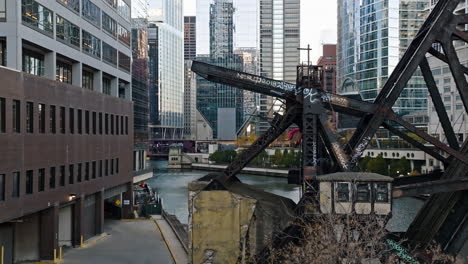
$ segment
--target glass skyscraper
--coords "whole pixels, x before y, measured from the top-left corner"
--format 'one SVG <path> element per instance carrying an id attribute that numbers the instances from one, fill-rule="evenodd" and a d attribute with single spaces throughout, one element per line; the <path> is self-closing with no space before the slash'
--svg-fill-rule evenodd
<path id="1" fill-rule="evenodd" d="M 182 0 L 156 0 L 150 9 L 149 42 L 150 74 L 150 124 L 151 134 L 153 139 L 178 139 L 182 138 L 184 125 L 184 109 L 183 105 L 184 97 L 184 43 L 184 22 Z"/>
<path id="2" fill-rule="evenodd" d="M 396 66 L 400 58 L 426 18 L 427 8 L 430 0 L 365 0 L 361 1 L 351 0 L 339 0 L 338 5 L 338 58 L 337 87 L 338 93 L 359 92 L 363 100 L 372 101 L 376 98 L 381 89 Z M 420 73 L 416 72 L 405 88 L 394 107 L 395 111 L 401 115 L 417 112 L 423 112 L 427 110 L 427 89 Z"/>

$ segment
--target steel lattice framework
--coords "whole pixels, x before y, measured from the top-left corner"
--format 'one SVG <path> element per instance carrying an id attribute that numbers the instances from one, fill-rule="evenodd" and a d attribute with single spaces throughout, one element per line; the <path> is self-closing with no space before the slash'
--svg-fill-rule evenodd
<path id="1" fill-rule="evenodd" d="M 465 26 L 468 22 L 468 15 L 453 13 L 460 0 L 439 0 L 373 103 L 353 99 L 325 92 L 321 89 L 322 75 L 322 68 L 318 66 L 299 66 L 296 85 L 206 64 L 195 61 L 192 66 L 193 71 L 208 80 L 283 99 L 286 103 L 286 112 L 283 116 L 277 114 L 271 124 L 271 128 L 246 150 L 231 164 L 217 180 L 220 184 L 231 179 L 256 156 L 293 124 L 300 127 L 303 137 L 303 165 L 302 172 L 305 193 L 314 189 L 314 179 L 317 175 L 339 171 L 353 171 L 357 169 L 356 164 L 378 129 L 384 128 L 421 150 L 442 162 L 445 166 L 445 171 L 439 179 L 400 188 L 393 194 L 403 196 L 416 194 L 418 189 L 423 193 L 433 194 L 421 210 L 407 232 L 408 239 L 415 245 L 426 245 L 435 238 L 448 252 L 458 252 L 468 238 L 468 175 L 468 142 L 466 141 L 460 146 L 449 119 L 426 57 L 429 54 L 448 64 L 467 113 L 468 111 L 468 84 L 465 76 L 468 72 L 468 68 L 460 64 L 454 45 L 454 41 L 468 42 L 468 34 L 465 30 Z M 446 144 L 417 128 L 397 115 L 392 108 L 408 82 L 419 66 L 422 73 L 448 143 Z M 338 143 L 337 136 L 329 127 L 324 114 L 328 110 L 360 117 L 360 121 L 350 141 L 344 146 Z M 433 145 L 435 148 L 429 147 L 408 136 L 407 132 L 414 133 L 421 139 Z M 421 177 L 421 183 L 427 178 Z"/>

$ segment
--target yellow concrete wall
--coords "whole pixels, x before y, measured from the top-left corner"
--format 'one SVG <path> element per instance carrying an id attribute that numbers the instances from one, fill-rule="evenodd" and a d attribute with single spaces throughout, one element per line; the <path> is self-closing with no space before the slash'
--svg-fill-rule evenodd
<path id="1" fill-rule="evenodd" d="M 239 257 L 244 250 L 245 242 L 245 237 L 255 209 L 256 200 L 234 194 L 228 191 L 202 191 L 193 196 L 191 207 L 192 214 L 190 223 L 192 252 L 191 263 L 195 264 L 210 263 L 217 264 L 215 263 L 224 264 L 237 263 Z"/>

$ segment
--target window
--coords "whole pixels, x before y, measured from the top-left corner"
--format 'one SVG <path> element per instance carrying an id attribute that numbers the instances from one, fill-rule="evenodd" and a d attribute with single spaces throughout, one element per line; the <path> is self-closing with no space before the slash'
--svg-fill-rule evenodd
<path id="1" fill-rule="evenodd" d="M 18 100 L 13 100 L 12 111 L 12 118 L 13 132 L 19 133 L 21 132 L 20 127 L 20 101 Z"/>
<path id="2" fill-rule="evenodd" d="M 104 62 L 106 62 L 113 65 L 113 66 L 117 66 L 117 50 L 106 43 L 104 42 L 102 42 L 103 48 L 103 58 Z M 109 80 L 109 88 L 110 86 L 110 81 L 109 79 L 103 79 L 103 83 L 104 81 L 105 80 Z M 110 88 L 109 90 L 109 95 L 110 93 Z"/>
<path id="3" fill-rule="evenodd" d="M 94 76 L 93 72 L 88 71 L 84 70 L 83 69 L 82 76 L 82 87 L 86 89 L 93 90 L 93 82 Z"/>
<path id="4" fill-rule="evenodd" d="M 29 133 L 33 133 L 34 131 L 34 104 L 31 102 L 27 102 L 26 105 L 26 132 Z"/>
<path id="5" fill-rule="evenodd" d="M 45 133 L 45 118 L 46 120 L 45 111 L 45 104 L 38 104 L 38 119 L 39 133 Z"/>
<path id="6" fill-rule="evenodd" d="M 117 7 L 119 15 L 120 15 L 125 19 L 128 21 L 130 21 L 130 7 L 122 0 L 118 0 L 118 7 Z"/>
<path id="7" fill-rule="evenodd" d="M 50 189 L 54 189 L 56 185 L 56 169 L 55 167 L 51 167 L 50 169 L 50 173 L 49 184 Z"/>
<path id="8" fill-rule="evenodd" d="M 389 201 L 389 193 L 388 184 L 386 183 L 376 183 L 374 184 L 375 196 L 375 202 L 378 203 L 388 203 Z"/>
<path id="9" fill-rule="evenodd" d="M 71 134 L 74 134 L 75 121 L 74 120 L 74 110 L 75 109 L 71 108 L 69 110 L 69 129 Z"/>
<path id="10" fill-rule="evenodd" d="M 126 115 L 125 120 L 125 134 L 128 135 L 128 118 Z"/>
<path id="11" fill-rule="evenodd" d="M 105 124 L 105 134 L 108 135 L 109 133 L 109 114 L 106 113 L 105 116 L 105 122 L 104 120 Z"/>
<path id="12" fill-rule="evenodd" d="M 103 93 L 109 95 L 111 94 L 111 79 L 107 78 L 103 78 Z M 103 48 L 104 50 L 104 47 Z M 104 55 L 105 57 L 105 54 Z M 116 65 L 116 62 L 115 63 Z"/>
<path id="13" fill-rule="evenodd" d="M 80 28 L 62 17 L 58 15 L 56 17 L 56 35 L 57 39 L 67 44 L 69 44 L 75 47 L 79 48 L 80 46 Z"/>
<path id="14" fill-rule="evenodd" d="M 124 135 L 124 118 L 122 115 L 120 118 L 121 122 L 120 120 L 120 130 L 121 130 L 120 134 L 123 135 Z"/>
<path id="15" fill-rule="evenodd" d="M 69 184 L 74 184 L 74 165 L 72 164 L 70 165 L 69 166 Z"/>
<path id="16" fill-rule="evenodd" d="M 73 11 L 79 13 L 80 9 L 79 8 L 80 0 L 56 0 Z"/>
<path id="17" fill-rule="evenodd" d="M 85 181 L 89 181 L 89 168 L 90 170 L 89 166 L 89 162 L 86 162 L 85 165 Z"/>
<path id="18" fill-rule="evenodd" d="M 451 101 L 451 97 L 449 96 L 444 96 L 444 102 L 450 102 Z"/>
<path id="19" fill-rule="evenodd" d="M 114 115 L 111 114 L 110 117 L 110 123 L 111 135 L 114 135 Z"/>
<path id="20" fill-rule="evenodd" d="M 0 39 L 0 65 L 2 66 L 6 66 L 6 40 L 4 39 Z M 0 20 L 1 18 L 1 11 L 0 13 Z M 1 0 L 0 1 L 1 3 Z"/>
<path id="21" fill-rule="evenodd" d="M 97 165 L 96 161 L 93 161 L 92 164 L 92 179 L 96 179 L 96 174 L 97 170 L 96 165 Z"/>
<path id="22" fill-rule="evenodd" d="M 119 135 L 119 116 L 117 115 L 115 116 L 116 122 L 116 135 Z"/>
<path id="23" fill-rule="evenodd" d="M 102 26 L 105 31 L 115 37 L 117 36 L 117 22 L 104 12 L 102 12 Z"/>
<path id="24" fill-rule="evenodd" d="M 92 112 L 92 130 L 94 135 L 98 134 L 97 133 L 97 114 L 96 112 Z"/>
<path id="25" fill-rule="evenodd" d="M 128 46 L 130 46 L 130 32 L 125 28 L 119 24 L 118 25 L 118 39 L 123 43 Z"/>
<path id="26" fill-rule="evenodd" d="M 113 175 L 114 173 L 114 159 L 111 159 L 110 162 L 110 174 Z"/>
<path id="27" fill-rule="evenodd" d="M 38 179 L 38 192 L 43 192 L 45 189 L 45 168 L 41 168 L 43 169 L 39 169 L 38 174 L 39 172 Z"/>
<path id="28" fill-rule="evenodd" d="M 90 133 L 90 120 L 89 111 L 86 110 L 85 113 L 85 133 L 88 134 Z"/>
<path id="29" fill-rule="evenodd" d="M 103 162 L 101 159 L 99 162 L 99 177 L 102 177 L 103 175 Z"/>
<path id="30" fill-rule="evenodd" d="M 119 160 L 117 157 L 116 162 L 116 174 L 120 173 L 119 172 Z"/>
<path id="31" fill-rule="evenodd" d="M 106 2 L 114 8 L 117 8 L 117 0 L 105 0 L 105 2 Z"/>
<path id="32" fill-rule="evenodd" d="M 108 176 L 109 174 L 109 170 L 108 166 L 109 164 L 108 160 L 105 160 L 105 176 Z"/>
<path id="33" fill-rule="evenodd" d="M 370 184 L 366 183 L 360 183 L 356 184 L 356 202 L 370 202 Z"/>
<path id="34" fill-rule="evenodd" d="M 26 177 L 25 186 L 26 194 L 32 194 L 33 192 L 33 170 L 30 170 L 26 171 Z"/>
<path id="35" fill-rule="evenodd" d="M 63 186 L 61 187 L 65 186 L 65 166 L 63 165 L 61 166 L 60 167 L 60 177 L 59 182 L 60 180 L 60 186 Z"/>
<path id="36" fill-rule="evenodd" d="M 70 84 L 72 84 L 72 65 L 59 61 L 57 61 L 56 66 L 56 80 L 62 82 Z"/>
<path id="37" fill-rule="evenodd" d="M 50 132 L 53 134 L 57 133 L 56 132 L 56 106 L 52 105 L 51 104 L 49 112 L 50 114 Z"/>
<path id="38" fill-rule="evenodd" d="M 14 172 L 13 175 L 13 180 L 12 193 L 12 197 L 17 198 L 20 196 L 20 172 Z"/>
<path id="39" fill-rule="evenodd" d="M 461 104 L 456 104 L 456 110 L 463 110 L 463 105 Z"/>
<path id="40" fill-rule="evenodd" d="M 0 174 L 0 201 L 4 201 L 5 199 L 5 174 Z"/>
<path id="41" fill-rule="evenodd" d="M 53 34 L 53 12 L 50 10 L 39 4 L 33 0 L 22 0 L 22 20 L 23 24 L 29 25 L 45 33 L 49 34 Z"/>
<path id="42" fill-rule="evenodd" d="M 100 27 L 100 21 L 101 11 L 99 7 L 98 7 L 89 0 L 82 0 L 82 14 L 88 21 L 97 26 Z"/>
<path id="43" fill-rule="evenodd" d="M 346 183 L 340 182 L 341 183 L 336 183 L 336 192 L 337 194 L 336 201 L 341 202 L 349 202 L 351 201 L 350 188 L 350 183 Z"/>
<path id="44" fill-rule="evenodd" d="M 77 111 L 77 120 L 78 118 L 77 122 L 78 122 L 77 126 L 78 130 L 78 134 L 82 134 L 82 111 L 83 110 L 79 109 Z"/>
<path id="45" fill-rule="evenodd" d="M 130 61 L 130 57 L 120 52 L 119 53 L 119 68 L 124 70 L 128 72 L 130 71 L 130 66 L 131 62 Z"/>
<path id="46" fill-rule="evenodd" d="M 81 182 L 82 180 L 82 165 L 80 162 L 77 166 L 77 182 Z"/>
<path id="47" fill-rule="evenodd" d="M 5 133 L 6 131 L 6 102 L 5 98 L 0 98 L 0 133 Z"/>
<path id="48" fill-rule="evenodd" d="M 102 121 L 103 123 L 103 118 L 102 113 L 98 113 L 100 114 L 97 116 L 99 116 L 98 120 L 99 128 L 99 134 L 102 135 L 103 131 L 103 126 Z"/>
<path id="49" fill-rule="evenodd" d="M 0 0 L 0 21 L 5 21 L 6 19 L 6 0 Z"/>
<path id="50" fill-rule="evenodd" d="M 60 132 L 63 134 L 65 134 L 66 130 L 65 125 L 66 127 L 65 114 L 66 116 L 65 111 L 65 107 L 60 107 L 60 122 L 59 120 L 60 126 Z"/>
<path id="51" fill-rule="evenodd" d="M 82 31 L 82 47 L 83 51 L 94 57 L 101 58 L 101 40 L 97 38 L 93 35 L 83 30 Z"/>
<path id="52" fill-rule="evenodd" d="M 44 76 L 45 71 L 44 64 L 44 56 L 41 54 L 33 52 L 27 50 L 23 50 L 23 67 L 22 65 L 23 72 L 39 76 Z"/>

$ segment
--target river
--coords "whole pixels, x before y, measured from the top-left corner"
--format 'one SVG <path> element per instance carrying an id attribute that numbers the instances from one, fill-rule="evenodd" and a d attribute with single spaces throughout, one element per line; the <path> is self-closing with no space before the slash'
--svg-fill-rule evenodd
<path id="1" fill-rule="evenodd" d="M 146 182 L 155 189 L 163 200 L 163 207 L 167 212 L 175 215 L 183 224 L 187 224 L 188 220 L 188 183 L 196 180 L 204 176 L 210 172 L 195 170 L 167 170 L 167 161 L 152 161 L 153 167 L 157 169 L 153 177 Z M 280 178 L 240 174 L 238 176 L 242 182 L 253 185 L 265 191 L 289 198 L 297 203 L 300 197 L 299 185 L 289 185 L 286 178 Z M 388 230 L 394 232 L 404 232 L 412 220 L 423 203 L 420 199 L 408 198 L 393 200 L 393 215 L 387 226 Z"/>

